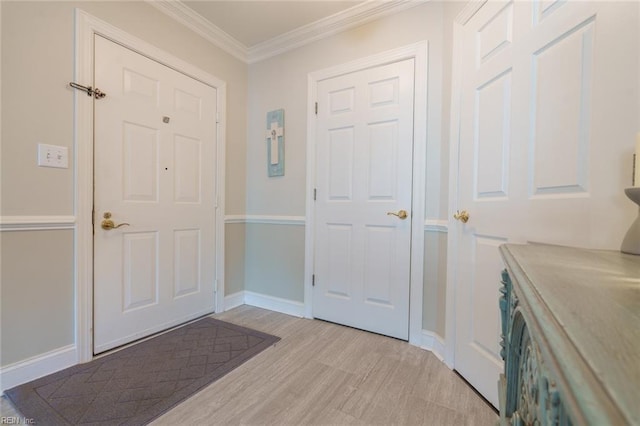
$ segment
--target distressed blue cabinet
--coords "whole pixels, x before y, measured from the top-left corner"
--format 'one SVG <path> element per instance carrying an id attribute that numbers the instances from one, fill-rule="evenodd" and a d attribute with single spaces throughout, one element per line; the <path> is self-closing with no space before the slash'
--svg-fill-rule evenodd
<path id="1" fill-rule="evenodd" d="M 500 421 L 502 425 L 640 425 L 640 256 L 626 255 L 614 251 L 590 250 L 539 244 L 516 245 L 506 244 L 499 248 L 507 269 L 503 272 L 499 303 L 502 329 L 501 355 L 505 362 L 499 384 L 500 402 Z"/>

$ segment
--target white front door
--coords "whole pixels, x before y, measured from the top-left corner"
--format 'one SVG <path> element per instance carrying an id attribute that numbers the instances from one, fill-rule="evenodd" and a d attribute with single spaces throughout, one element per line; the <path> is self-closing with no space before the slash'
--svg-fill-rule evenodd
<path id="1" fill-rule="evenodd" d="M 313 317 L 408 340 L 412 193 L 413 109 L 414 101 L 414 59 L 409 59 L 320 81 L 317 86 L 318 102 L 316 145 L 315 256 L 313 307 Z"/>
<path id="2" fill-rule="evenodd" d="M 455 253 L 449 258 L 454 262 L 455 280 L 455 368 L 494 405 L 498 404 L 497 381 L 502 368 L 500 353 L 500 326 L 498 302 L 502 263 L 497 249 L 501 243 L 534 241 L 586 247 L 600 247 L 607 232 L 592 231 L 594 222 L 605 223 L 611 200 L 622 196 L 622 188 L 611 164 L 619 164 L 618 147 L 631 146 L 632 131 L 627 132 L 629 139 L 613 137 L 621 127 L 633 128 L 633 121 L 620 120 L 634 104 L 625 98 L 629 82 L 618 78 L 608 61 L 620 62 L 624 36 L 638 23 L 624 17 L 634 6 L 621 7 L 617 2 L 486 2 L 467 23 L 456 29 L 460 50 L 457 68 L 460 82 L 460 107 L 453 119 L 458 124 L 457 208 L 469 212 L 469 223 L 455 222 L 451 224 Z M 629 65 L 637 70 L 637 49 L 623 55 L 632 55 Z"/>
<path id="3" fill-rule="evenodd" d="M 94 191 L 94 353 L 99 353 L 214 311 L 215 245 L 216 89 L 204 84 L 102 37 L 95 36 L 95 83 L 108 96 L 95 102 Z M 117 229 L 103 229 L 102 224 L 105 219 L 113 221 Z"/>

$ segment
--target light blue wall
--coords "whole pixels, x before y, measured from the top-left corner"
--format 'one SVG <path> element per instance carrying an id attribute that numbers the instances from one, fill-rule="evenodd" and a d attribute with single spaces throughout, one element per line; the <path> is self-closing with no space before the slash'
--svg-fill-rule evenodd
<path id="1" fill-rule="evenodd" d="M 427 230 L 425 233 L 424 248 L 425 252 L 424 265 L 423 312 L 423 320 L 422 325 L 423 329 L 436 332 L 439 336 L 444 337 L 445 333 L 445 307 L 446 285 L 447 259 L 447 233 L 440 230 Z"/>
<path id="2" fill-rule="evenodd" d="M 246 281 L 245 290 L 298 302 L 304 302 L 304 226 L 296 225 L 284 225 L 252 223 L 246 225 L 246 268 L 245 273 Z"/>
<path id="3" fill-rule="evenodd" d="M 225 296 L 233 294 L 244 290 L 245 279 L 246 249 L 246 239 L 245 224 L 241 223 L 229 223 L 225 225 Z"/>
<path id="4" fill-rule="evenodd" d="M 73 251 L 66 248 L 73 246 L 74 230 L 43 230 L 39 231 L 6 231 L 1 233 L 0 250 L 2 258 L 2 266 L 0 276 L 0 322 L 2 326 L 0 348 L 0 366 L 4 366 L 73 344 L 75 339 L 74 332 L 74 302 Z"/>

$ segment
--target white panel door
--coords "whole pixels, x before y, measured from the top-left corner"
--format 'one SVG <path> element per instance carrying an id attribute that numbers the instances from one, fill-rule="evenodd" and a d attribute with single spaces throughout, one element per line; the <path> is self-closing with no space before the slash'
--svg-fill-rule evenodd
<path id="1" fill-rule="evenodd" d="M 616 70 L 607 69 L 607 58 L 620 47 L 616 34 L 627 34 L 633 22 L 624 18 L 625 10 L 614 3 L 542 1 L 538 2 L 487 2 L 457 33 L 460 49 L 460 102 L 458 143 L 458 188 L 457 207 L 470 215 L 469 223 L 454 222 L 457 252 L 453 258 L 456 275 L 456 323 L 455 368 L 494 405 L 498 405 L 497 382 L 503 365 L 500 355 L 499 284 L 502 265 L 497 248 L 501 243 L 534 241 L 587 247 L 598 246 L 598 239 L 590 230 L 600 211 L 622 192 L 608 164 L 617 161 L 608 152 L 611 145 L 624 146 L 625 140 L 612 140 L 607 134 L 615 134 L 620 125 L 634 127 L 633 123 L 620 123 L 596 119 L 600 117 L 624 117 L 630 104 L 621 97 L 629 83 L 612 78 Z"/>
<path id="2" fill-rule="evenodd" d="M 216 89 L 195 80 L 97 35 L 95 41 L 95 83 L 108 96 L 95 102 L 94 285 L 94 352 L 99 353 L 214 311 L 215 239 Z M 115 229 L 103 229 L 101 223 L 110 212 L 114 224 L 128 223 Z"/>
<path id="3" fill-rule="evenodd" d="M 316 141 L 315 264 L 315 281 L 313 299 L 313 316 L 319 318 L 403 339 L 408 340 L 411 219 L 388 214 L 403 210 L 411 215 L 414 82 L 414 60 L 410 59 L 317 82 L 318 108 Z"/>

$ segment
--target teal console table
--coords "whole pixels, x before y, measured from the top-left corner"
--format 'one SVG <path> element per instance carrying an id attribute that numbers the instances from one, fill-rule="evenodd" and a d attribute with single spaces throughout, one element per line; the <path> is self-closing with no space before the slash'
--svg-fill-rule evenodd
<path id="1" fill-rule="evenodd" d="M 516 245 L 506 244 L 499 247 L 507 269 L 502 274 L 500 305 L 502 324 L 502 356 L 506 365 L 499 381 L 500 407 L 500 424 L 505 425 L 640 425 L 640 256 L 628 255 L 616 251 L 590 250 L 539 244 Z"/>

